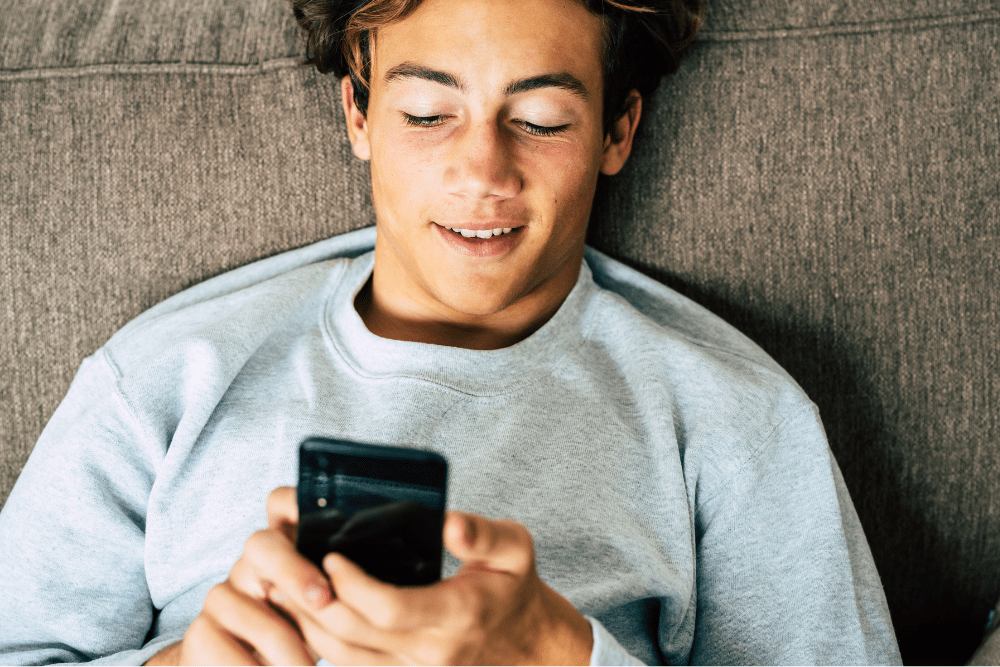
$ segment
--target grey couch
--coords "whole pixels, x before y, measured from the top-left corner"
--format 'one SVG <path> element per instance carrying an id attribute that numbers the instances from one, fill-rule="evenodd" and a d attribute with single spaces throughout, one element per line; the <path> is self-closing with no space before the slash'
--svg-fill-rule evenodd
<path id="1" fill-rule="evenodd" d="M 818 404 L 880 569 L 904 658 L 910 664 L 966 661 L 980 641 L 987 612 L 1000 594 L 1000 240 L 1000 3 L 996 0 L 902 0 L 708 0 L 707 25 L 677 75 L 665 81 L 647 108 L 635 154 L 623 173 L 600 184 L 589 243 L 690 296 L 739 327 L 784 365 Z M 346 144 L 335 80 L 295 65 L 302 51 L 290 13 L 280 0 L 0 0 L 0 503 L 5 499 L 36 439 L 64 394 L 80 362 L 129 319 L 173 293 L 238 265 L 374 222 L 367 173 Z"/>

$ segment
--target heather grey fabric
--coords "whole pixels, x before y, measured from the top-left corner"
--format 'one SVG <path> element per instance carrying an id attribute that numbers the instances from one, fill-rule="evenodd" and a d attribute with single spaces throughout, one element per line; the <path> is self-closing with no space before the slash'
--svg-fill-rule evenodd
<path id="1" fill-rule="evenodd" d="M 696 299 L 736 325 L 786 367 L 818 405 L 883 578 L 904 661 L 954 663 L 969 659 L 1000 590 L 1000 385 L 997 337 L 1000 332 L 1000 187 L 995 158 L 1000 149 L 1000 2 L 987 0 L 882 2 L 710 0 L 706 29 L 676 76 L 666 81 L 647 108 L 635 156 L 621 175 L 601 185 L 590 243 Z M 293 65 L 300 51 L 287 9 L 278 1 L 1 0 L 0 10 L 0 496 L 2 500 L 81 361 L 133 316 L 183 287 L 260 257 L 371 223 L 365 166 L 350 158 L 332 80 Z"/>
<path id="2" fill-rule="evenodd" d="M 266 525 L 266 499 L 273 488 L 296 484 L 299 442 L 313 434 L 357 442 L 430 448 L 448 458 L 448 507 L 518 521 L 532 532 L 539 576 L 591 619 L 595 639 L 590 664 L 791 664 L 874 665 L 900 663 L 883 591 L 860 525 L 812 404 L 786 373 L 743 335 L 685 297 L 589 248 L 574 287 L 552 318 L 526 339 L 503 349 L 482 351 L 380 338 L 368 330 L 353 305 L 374 267 L 375 228 L 366 228 L 246 266 L 186 290 L 133 320 L 85 362 L 43 433 L 0 515 L 0 629 L 0 664 L 43 664 L 60 661 L 140 664 L 183 636 L 212 586 L 226 579 L 250 535 Z M 452 576 L 459 562 L 448 556 L 442 574 Z"/>

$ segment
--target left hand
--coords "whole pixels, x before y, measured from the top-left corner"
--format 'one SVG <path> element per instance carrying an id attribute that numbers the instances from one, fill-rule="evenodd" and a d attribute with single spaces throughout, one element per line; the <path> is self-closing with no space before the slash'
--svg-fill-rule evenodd
<path id="1" fill-rule="evenodd" d="M 449 511 L 444 526 L 444 546 L 464 564 L 453 577 L 425 587 L 398 587 L 376 580 L 338 553 L 329 554 L 323 562 L 335 597 L 310 604 L 299 590 L 288 590 L 290 582 L 269 580 L 267 563 L 259 561 L 258 574 L 269 581 L 268 598 L 294 619 L 311 649 L 333 664 L 588 664 L 592 647 L 592 632 L 588 621 L 565 599 L 544 583 L 537 574 L 531 535 L 525 527 L 510 520 L 492 520 L 473 514 Z M 297 519 L 294 488 L 274 492 L 268 513 L 285 513 L 285 517 L 268 517 L 273 523 Z"/>

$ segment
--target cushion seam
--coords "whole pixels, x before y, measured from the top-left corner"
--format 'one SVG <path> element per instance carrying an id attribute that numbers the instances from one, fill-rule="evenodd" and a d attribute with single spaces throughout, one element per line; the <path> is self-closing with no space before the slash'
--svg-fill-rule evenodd
<path id="1" fill-rule="evenodd" d="M 899 20 L 879 21 L 851 24 L 836 24 L 824 26 L 796 28 L 771 28 L 741 31 L 704 31 L 698 34 L 695 41 L 710 42 L 753 41 L 775 39 L 792 39 L 829 36 L 838 36 L 875 33 L 891 31 L 907 31 L 928 29 L 963 24 L 1000 21 L 1000 12 L 987 11 L 967 14 L 938 17 L 924 17 Z"/>
<path id="2" fill-rule="evenodd" d="M 272 71 L 298 68 L 301 61 L 299 57 L 283 57 L 250 64 L 231 64 L 184 62 L 144 63 L 106 63 L 61 67 L 48 67 L 17 69 L 8 69 L 0 68 L 0 80 L 31 80 L 96 76 L 144 74 L 149 75 L 174 74 L 204 74 L 238 76 L 250 76 L 264 74 Z"/>

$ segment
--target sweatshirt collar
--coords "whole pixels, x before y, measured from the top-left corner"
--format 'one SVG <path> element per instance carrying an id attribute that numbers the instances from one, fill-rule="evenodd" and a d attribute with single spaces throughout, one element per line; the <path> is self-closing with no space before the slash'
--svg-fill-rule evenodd
<path id="1" fill-rule="evenodd" d="M 355 298 L 370 276 L 374 265 L 374 251 L 349 261 L 342 279 L 337 282 L 327 304 L 325 323 L 330 341 L 342 358 L 357 373 L 372 378 L 404 378 L 420 379 L 472 395 L 489 396 L 515 391 L 552 372 L 566 354 L 586 338 L 585 310 L 597 289 L 586 261 L 582 262 L 577 282 L 552 318 L 527 338 L 511 346 L 496 350 L 475 350 L 382 338 L 369 331 L 353 306 Z"/>

